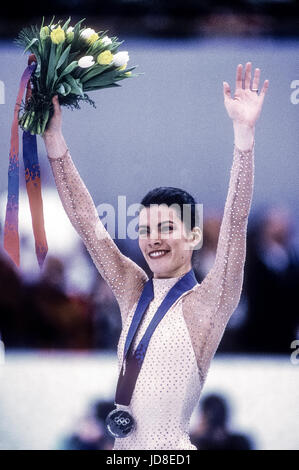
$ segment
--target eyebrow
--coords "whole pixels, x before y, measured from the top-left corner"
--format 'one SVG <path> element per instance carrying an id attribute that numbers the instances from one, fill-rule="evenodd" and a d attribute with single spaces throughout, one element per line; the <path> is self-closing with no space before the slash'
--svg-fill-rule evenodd
<path id="1" fill-rule="evenodd" d="M 158 227 L 159 227 L 164 224 L 167 223 L 175 224 L 174 223 L 174 222 L 170 220 L 166 221 L 165 221 L 158 223 Z M 138 223 L 138 229 L 141 228 L 149 228 L 149 226 L 147 225 L 139 225 Z"/>

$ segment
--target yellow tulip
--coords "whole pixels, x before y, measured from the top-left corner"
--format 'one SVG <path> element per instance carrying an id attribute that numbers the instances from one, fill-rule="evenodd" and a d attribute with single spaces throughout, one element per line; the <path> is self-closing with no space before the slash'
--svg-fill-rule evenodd
<path id="1" fill-rule="evenodd" d="M 98 39 L 99 37 L 97 33 L 94 33 L 90 35 L 87 41 L 89 45 L 91 45 L 95 43 Z"/>
<path id="2" fill-rule="evenodd" d="M 97 56 L 97 63 L 100 65 L 108 65 L 112 62 L 113 58 L 113 54 L 108 50 L 104 51 Z"/>
<path id="3" fill-rule="evenodd" d="M 59 26 L 58 27 L 52 30 L 51 33 L 51 39 L 54 44 L 59 44 L 64 42 L 65 40 L 65 33 L 63 29 Z"/>

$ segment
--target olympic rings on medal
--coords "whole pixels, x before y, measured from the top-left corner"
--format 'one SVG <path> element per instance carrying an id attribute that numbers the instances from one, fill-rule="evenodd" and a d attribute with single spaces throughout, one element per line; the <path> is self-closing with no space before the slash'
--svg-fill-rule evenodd
<path id="1" fill-rule="evenodd" d="M 112 437 L 116 438 L 125 438 L 134 430 L 136 425 L 134 419 L 128 411 L 119 409 L 115 409 L 110 412 L 106 418 L 105 422 L 107 430 Z"/>
<path id="2" fill-rule="evenodd" d="M 123 418 L 116 416 L 115 415 L 114 421 L 115 423 L 123 426 L 124 425 L 128 425 L 130 422 L 131 421 L 127 418 Z"/>

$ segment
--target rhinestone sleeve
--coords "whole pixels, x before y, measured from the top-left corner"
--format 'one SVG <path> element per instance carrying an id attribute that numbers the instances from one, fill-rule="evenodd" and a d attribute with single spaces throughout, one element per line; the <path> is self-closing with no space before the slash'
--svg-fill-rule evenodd
<path id="1" fill-rule="evenodd" d="M 229 188 L 220 229 L 214 265 L 201 284 L 197 285 L 190 294 L 183 299 L 183 311 L 198 363 L 201 380 L 205 379 L 209 366 L 223 335 L 227 322 L 239 303 L 243 282 L 246 251 L 246 233 L 253 192 L 254 180 L 254 148 L 243 152 L 235 146 L 233 162 L 230 174 Z"/>
<path id="2" fill-rule="evenodd" d="M 129 258 L 122 254 L 102 223 L 92 199 L 73 162 L 68 150 L 61 158 L 52 158 L 48 156 L 59 195 L 64 208 L 72 224 L 79 235 L 82 239 L 95 265 L 100 273 L 112 290 L 119 304 L 123 322 L 140 295 L 144 284 L 148 278 L 145 272 L 135 263 Z"/>

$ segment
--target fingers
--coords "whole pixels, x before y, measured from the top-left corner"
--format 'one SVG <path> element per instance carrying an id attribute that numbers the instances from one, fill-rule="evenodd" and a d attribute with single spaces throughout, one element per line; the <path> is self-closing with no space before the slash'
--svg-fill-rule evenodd
<path id="1" fill-rule="evenodd" d="M 59 105 L 58 95 L 56 95 L 52 98 L 52 102 L 54 107 L 54 114 L 60 114 L 61 112 L 60 103 Z"/>
<path id="2" fill-rule="evenodd" d="M 236 91 L 238 88 L 242 88 L 242 74 L 243 68 L 242 64 L 240 64 L 237 66 L 236 73 Z"/>
<path id="3" fill-rule="evenodd" d="M 259 88 L 260 73 L 260 69 L 258 68 L 256 68 L 254 74 L 254 76 L 252 84 L 252 90 L 258 90 Z"/>
<path id="4" fill-rule="evenodd" d="M 260 95 L 264 100 L 264 97 L 267 92 L 269 85 L 269 80 L 265 80 L 261 91 L 260 94 Z"/>
<path id="5" fill-rule="evenodd" d="M 231 99 L 231 94 L 230 87 L 228 83 L 224 81 L 223 84 L 223 88 L 224 100 L 229 99 Z"/>
<path id="6" fill-rule="evenodd" d="M 243 68 L 242 64 L 237 65 L 236 78 L 236 90 L 239 88 L 247 89 L 252 90 L 258 90 L 259 87 L 260 77 L 261 72 L 259 68 L 255 68 L 252 84 L 251 86 L 251 76 L 252 66 L 251 62 L 247 62 L 245 67 L 244 80 L 244 88 L 242 78 Z M 265 80 L 261 93 L 264 96 L 266 93 L 268 88 L 269 82 L 268 80 Z"/>
<path id="7" fill-rule="evenodd" d="M 250 89 L 251 79 L 251 62 L 247 62 L 245 68 L 245 72 L 244 83 L 245 89 Z"/>

